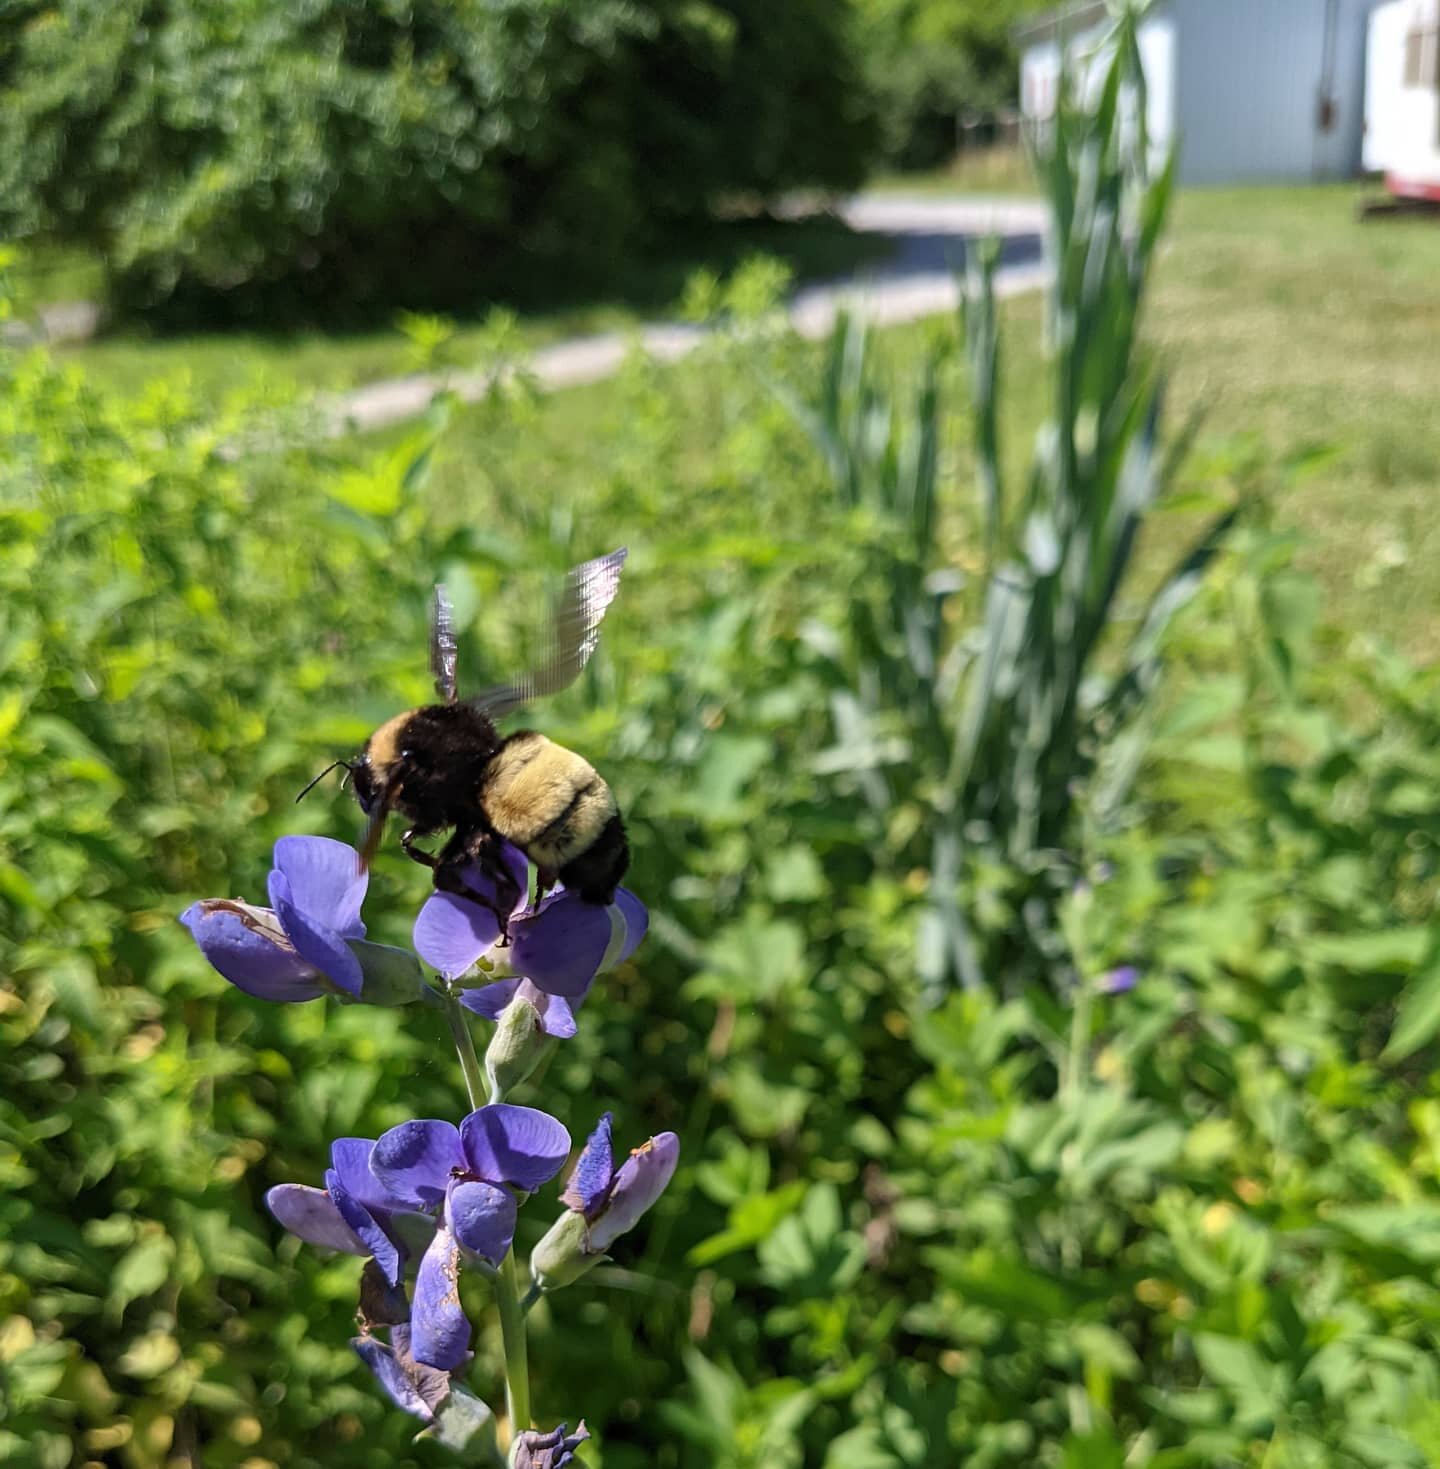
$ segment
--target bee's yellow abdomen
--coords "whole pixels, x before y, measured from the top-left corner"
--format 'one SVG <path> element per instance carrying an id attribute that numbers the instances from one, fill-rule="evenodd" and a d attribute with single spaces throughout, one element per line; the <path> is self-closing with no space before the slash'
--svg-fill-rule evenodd
<path id="1" fill-rule="evenodd" d="M 480 799 L 486 818 L 500 835 L 523 849 L 534 863 L 553 872 L 590 846 L 616 811 L 616 802 L 607 784 L 584 758 L 536 733 L 523 733 L 509 739 L 488 765 Z"/>

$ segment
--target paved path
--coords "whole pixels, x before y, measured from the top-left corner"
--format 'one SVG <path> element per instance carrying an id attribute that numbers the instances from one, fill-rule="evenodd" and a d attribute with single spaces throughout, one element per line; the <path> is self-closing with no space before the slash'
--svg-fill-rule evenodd
<path id="1" fill-rule="evenodd" d="M 885 234 L 895 240 L 894 254 L 857 277 L 811 285 L 797 292 L 790 304 L 791 321 L 803 337 L 826 336 L 842 308 L 882 326 L 952 311 L 959 301 L 954 273 L 963 266 L 965 241 L 994 234 L 1002 238 L 1002 259 L 996 278 L 997 295 L 1010 296 L 1040 287 L 1046 277 L 1040 254 L 1045 212 L 1039 202 L 983 199 L 947 200 L 859 195 L 838 212 L 854 229 Z M 556 389 L 592 382 L 614 375 L 637 341 L 653 359 L 672 362 L 690 353 L 706 335 L 705 327 L 657 323 L 634 330 L 583 337 L 537 351 L 528 365 L 542 387 Z M 493 373 L 412 376 L 374 383 L 326 401 L 332 433 L 375 429 L 422 414 L 436 393 L 446 386 L 468 402 L 484 397 L 493 384 Z"/>

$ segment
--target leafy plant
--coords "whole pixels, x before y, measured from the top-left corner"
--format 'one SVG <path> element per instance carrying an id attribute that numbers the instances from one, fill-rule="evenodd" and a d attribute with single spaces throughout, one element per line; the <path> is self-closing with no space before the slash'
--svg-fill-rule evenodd
<path id="1" fill-rule="evenodd" d="M 840 685 L 831 695 L 838 740 L 829 768 L 856 779 L 877 815 L 896 804 L 912 809 L 929 848 L 929 898 L 917 949 L 921 974 L 933 991 L 956 979 L 973 988 L 1022 962 L 1033 969 L 1060 957 L 1052 909 L 1075 875 L 1075 807 L 1102 750 L 1155 687 L 1165 626 L 1194 590 L 1235 516 L 1213 520 L 1159 585 L 1126 648 L 1111 651 L 1144 517 L 1169 484 L 1176 463 L 1159 448 L 1162 383 L 1139 342 L 1140 312 L 1173 181 L 1173 158 L 1153 180 L 1143 118 L 1143 78 L 1133 15 L 1117 21 L 1092 104 L 1068 101 L 1040 146 L 1038 165 L 1050 208 L 1053 280 L 1047 302 L 1053 411 L 1039 435 L 1024 492 L 1007 504 L 998 422 L 999 340 L 993 286 L 996 253 L 983 248 L 972 261 L 964 317 L 972 377 L 980 549 L 976 591 L 944 541 L 954 533 L 936 496 L 943 425 L 937 357 L 927 362 L 909 405 L 893 401 L 877 373 L 863 327 L 843 319 L 832 336 L 820 395 L 798 413 L 825 458 L 840 506 L 866 510 L 877 529 L 870 547 L 880 599 L 856 597 L 834 659 Z M 962 888 L 985 866 L 1009 873 L 1007 942 L 976 941 Z"/>

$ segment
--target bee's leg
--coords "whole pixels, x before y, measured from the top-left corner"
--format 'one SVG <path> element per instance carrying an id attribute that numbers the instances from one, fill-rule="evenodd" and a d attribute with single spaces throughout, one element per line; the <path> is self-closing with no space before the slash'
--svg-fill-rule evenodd
<path id="1" fill-rule="evenodd" d="M 401 840 L 401 845 L 407 856 L 413 860 L 434 870 L 440 867 L 440 859 L 434 855 L 416 848 L 413 844 L 418 837 L 424 834 L 413 828 L 403 833 Z"/>
<path id="2" fill-rule="evenodd" d="M 506 946 L 509 941 L 507 921 L 519 898 L 518 890 L 503 863 L 499 861 L 493 836 L 490 832 L 457 830 L 447 843 L 435 864 L 434 885 L 436 889 L 460 896 L 490 911 L 495 917 L 500 929 L 499 946 Z M 496 888 L 496 901 L 491 901 L 463 880 L 465 867 L 476 863 Z"/>
<path id="3" fill-rule="evenodd" d="M 557 884 L 559 874 L 553 870 L 537 866 L 536 904 Z"/>

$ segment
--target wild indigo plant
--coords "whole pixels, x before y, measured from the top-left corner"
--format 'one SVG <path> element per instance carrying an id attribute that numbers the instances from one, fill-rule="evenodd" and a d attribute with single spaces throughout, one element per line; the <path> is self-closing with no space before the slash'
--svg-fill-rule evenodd
<path id="1" fill-rule="evenodd" d="M 524 895 L 501 920 L 497 884 L 478 863 L 463 874 L 462 891 L 432 893 L 414 920 L 414 953 L 369 942 L 360 914 L 368 883 L 353 847 L 321 837 L 286 837 L 277 842 L 268 884 L 269 908 L 229 899 L 203 899 L 181 916 L 206 958 L 227 980 L 252 997 L 288 1004 L 320 999 L 399 1006 L 418 1001 L 445 1011 L 456 1047 L 471 1110 L 458 1121 L 416 1117 L 372 1138 L 335 1139 L 322 1184 L 286 1183 L 269 1190 L 268 1206 L 282 1227 L 313 1246 L 362 1257 L 354 1349 L 398 1407 L 423 1421 L 426 1434 L 480 1463 L 546 1469 L 572 1464 L 587 1429 L 532 1429 L 525 1316 L 542 1294 L 579 1280 L 659 1197 L 678 1165 L 678 1138 L 669 1132 L 651 1138 L 617 1162 L 611 1142 L 612 1114 L 602 1114 L 560 1194 L 564 1208 L 530 1259 L 525 1282 L 513 1249 L 518 1210 L 562 1173 L 573 1149 L 569 1130 L 546 1111 L 506 1100 L 536 1070 L 554 1044 L 577 1033 L 577 1014 L 598 975 L 629 956 L 646 933 L 647 909 L 623 888 L 607 908 L 585 902 L 559 888 L 534 902 Z M 509 1453 L 502 1455 L 493 1409 L 463 1382 L 474 1331 L 461 1303 L 458 1278 L 466 1269 L 488 1278 L 500 1320 L 505 1361 Z M 530 892 L 528 864 L 520 851 L 505 845 L 500 855 L 521 895 Z M 466 1012 L 494 1021 L 482 1066 Z"/>

